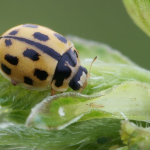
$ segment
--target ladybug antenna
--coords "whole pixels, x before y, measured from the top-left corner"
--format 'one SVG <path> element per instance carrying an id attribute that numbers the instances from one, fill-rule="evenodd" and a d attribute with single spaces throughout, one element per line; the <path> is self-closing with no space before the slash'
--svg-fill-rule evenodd
<path id="1" fill-rule="evenodd" d="M 89 79 L 91 70 L 92 65 L 97 58 L 97 56 L 96 56 L 91 63 L 88 75 L 87 76 Z"/>

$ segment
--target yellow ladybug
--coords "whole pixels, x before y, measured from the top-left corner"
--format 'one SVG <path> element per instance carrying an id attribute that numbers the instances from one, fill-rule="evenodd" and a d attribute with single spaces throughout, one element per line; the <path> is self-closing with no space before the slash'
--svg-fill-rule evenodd
<path id="1" fill-rule="evenodd" d="M 20 25 L 12 28 L 5 32 L 0 38 L 0 70 L 3 75 L 15 85 L 19 84 L 28 89 L 44 90 L 51 85 L 51 95 L 55 95 L 57 91 L 60 92 L 66 91 L 69 85 L 73 90 L 80 90 L 84 89 L 87 84 L 87 77 L 88 79 L 87 69 L 81 66 L 80 63 L 78 52 L 72 43 L 63 36 L 56 32 L 48 28 L 39 25 L 31 24 L 23 24 L 25 25 Z"/>

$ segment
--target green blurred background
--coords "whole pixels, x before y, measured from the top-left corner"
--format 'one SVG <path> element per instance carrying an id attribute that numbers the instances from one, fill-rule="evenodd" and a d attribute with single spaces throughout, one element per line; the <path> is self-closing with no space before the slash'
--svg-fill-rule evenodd
<path id="1" fill-rule="evenodd" d="M 8 29 L 19 24 L 27 23 L 31 23 L 38 24 L 49 27 L 58 32 L 64 35 L 68 35 L 69 34 L 81 37 L 87 39 L 89 39 L 104 43 L 105 43 L 118 50 L 128 57 L 136 63 L 141 66 L 145 68 L 150 70 L 150 61 L 149 57 L 150 51 L 150 38 L 134 24 L 127 13 L 123 4 L 121 0 L 73 0 L 25 0 L 27 1 L 19 0 L 0 0 L 0 35 Z"/>

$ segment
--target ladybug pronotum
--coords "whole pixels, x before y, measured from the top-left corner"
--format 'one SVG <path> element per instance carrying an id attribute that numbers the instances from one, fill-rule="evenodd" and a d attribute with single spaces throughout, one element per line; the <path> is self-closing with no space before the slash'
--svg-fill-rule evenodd
<path id="1" fill-rule="evenodd" d="M 55 95 L 57 91 L 62 92 L 66 91 L 69 85 L 73 90 L 83 90 L 87 84 L 87 77 L 88 79 L 87 69 L 81 66 L 80 63 L 78 52 L 72 43 L 63 36 L 49 28 L 38 25 L 32 24 L 23 24 L 25 25 L 20 25 L 12 28 L 5 32 L 0 38 L 0 70 L 3 76 L 4 76 L 11 81 L 13 85 L 19 84 L 24 87 L 29 89 L 44 90 L 51 85 L 51 95 Z"/>

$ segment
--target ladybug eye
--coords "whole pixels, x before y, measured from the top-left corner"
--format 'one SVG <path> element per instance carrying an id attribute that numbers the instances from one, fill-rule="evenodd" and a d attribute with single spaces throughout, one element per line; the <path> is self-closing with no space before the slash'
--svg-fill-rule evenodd
<path id="1" fill-rule="evenodd" d="M 76 51 L 74 49 L 74 52 L 77 58 L 78 58 L 78 55 Z"/>

